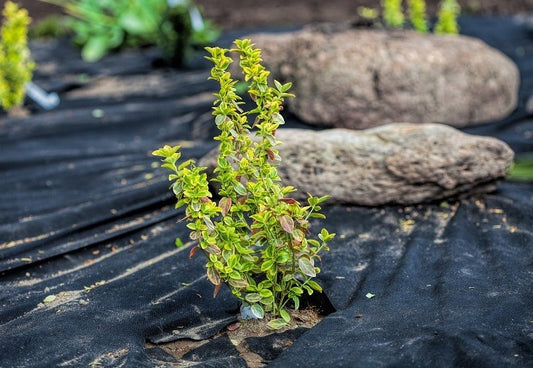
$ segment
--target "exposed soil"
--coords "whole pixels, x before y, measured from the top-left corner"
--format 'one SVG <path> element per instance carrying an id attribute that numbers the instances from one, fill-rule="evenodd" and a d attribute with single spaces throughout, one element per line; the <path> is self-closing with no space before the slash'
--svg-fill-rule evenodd
<path id="1" fill-rule="evenodd" d="M 310 329 L 323 319 L 324 316 L 320 315 L 315 309 L 305 309 L 307 310 L 291 311 L 292 318 L 290 324 L 283 328 L 278 330 L 273 330 L 267 327 L 268 319 L 258 320 L 242 320 L 229 326 L 223 331 L 209 339 L 198 341 L 187 339 L 183 339 L 164 344 L 157 345 L 166 352 L 181 361 L 186 354 L 223 336 L 227 336 L 250 368 L 257 368 L 266 366 L 269 363 L 251 347 L 247 339 L 279 335 L 279 338 L 272 339 L 273 343 L 267 349 L 272 349 L 276 355 L 291 345 L 294 341 L 290 336 L 283 333 L 294 331 L 299 328 Z M 155 345 L 147 343 L 146 348 L 154 347 Z M 268 346 L 268 340 L 264 343 Z"/>
<path id="2" fill-rule="evenodd" d="M 249 0 L 219 0 L 215 2 L 208 0 L 196 0 L 203 7 L 205 16 L 226 29 L 254 27 L 259 26 L 273 26 L 303 24 L 314 22 L 336 22 L 349 21 L 357 17 L 357 10 L 360 6 L 377 7 L 377 0 L 332 0 L 328 1 L 314 0 L 296 0 L 292 1 L 278 0 L 272 0 L 261 2 Z M 463 13 L 488 14 L 509 14 L 533 11 L 533 0 L 459 0 Z M 429 15 L 433 14 L 442 0 L 426 0 Z"/>
<path id="3" fill-rule="evenodd" d="M 362 6 L 375 7 L 377 2 L 373 0 L 331 0 L 326 2 L 318 0 L 270 0 L 262 2 L 251 0 L 195 0 L 203 8 L 206 18 L 211 19 L 224 29 L 244 28 L 262 26 L 273 26 L 301 24 L 321 21 L 349 21 L 356 16 L 358 7 Z M 464 13 L 489 14 L 508 14 L 533 11 L 533 0 L 459 0 Z M 38 20 L 49 14 L 59 12 L 58 7 L 35 0 L 19 0 L 18 2 L 28 9 L 33 19 Z M 432 15 L 441 0 L 426 0 L 428 10 Z M 1 0 L 2 7 L 5 0 Z"/>

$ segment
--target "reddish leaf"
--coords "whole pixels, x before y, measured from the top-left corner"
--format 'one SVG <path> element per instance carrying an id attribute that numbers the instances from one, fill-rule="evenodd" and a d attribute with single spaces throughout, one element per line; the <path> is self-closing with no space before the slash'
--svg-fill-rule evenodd
<path id="1" fill-rule="evenodd" d="M 220 207 L 222 211 L 222 215 L 225 216 L 229 211 L 231 207 L 232 203 L 232 202 L 231 198 L 227 197 L 223 197 L 219 202 L 219 207 Z"/>
<path id="2" fill-rule="evenodd" d="M 210 254 L 219 254 L 221 251 L 217 246 L 216 244 L 210 244 L 204 249 Z"/>
<path id="3" fill-rule="evenodd" d="M 293 232 L 294 228 L 294 223 L 293 218 L 287 215 L 282 215 L 279 220 L 281 225 L 285 232 L 289 233 L 290 234 Z"/>
<path id="4" fill-rule="evenodd" d="M 206 196 L 202 197 L 201 196 L 200 200 L 205 203 L 210 201 L 210 199 Z"/>
<path id="5" fill-rule="evenodd" d="M 300 243 L 299 243 L 293 239 L 293 241 L 288 242 L 288 244 L 289 248 L 293 251 L 295 250 L 294 247 L 295 246 L 297 247 L 302 244 Z"/>
<path id="6" fill-rule="evenodd" d="M 197 231 L 192 231 L 189 236 L 191 240 L 196 240 L 201 238 L 201 233 Z"/>
<path id="7" fill-rule="evenodd" d="M 211 283 L 212 283 L 215 285 L 219 285 L 221 282 L 220 274 L 219 274 L 217 270 L 216 270 L 212 267 L 208 267 L 207 270 L 207 277 Z"/>
<path id="8" fill-rule="evenodd" d="M 298 245 L 301 244 L 301 243 L 305 237 L 305 236 L 302 230 L 299 229 L 295 229 L 292 233 L 293 238 Z"/>
<path id="9" fill-rule="evenodd" d="M 227 330 L 232 331 L 234 331 L 240 328 L 241 325 L 240 322 L 236 322 L 232 324 L 227 327 Z"/>
<path id="10" fill-rule="evenodd" d="M 259 227 L 254 226 L 258 224 L 258 223 L 255 219 L 252 223 L 251 228 L 251 234 L 253 235 L 259 232 L 260 230 L 261 232 L 261 228 Z"/>
<path id="11" fill-rule="evenodd" d="M 288 204 L 296 204 L 298 203 L 295 199 L 291 198 L 282 198 L 279 200 Z"/>
<path id="12" fill-rule="evenodd" d="M 213 298 L 215 298 L 219 292 L 221 288 L 221 284 L 217 284 L 214 289 L 213 294 Z"/>
<path id="13" fill-rule="evenodd" d="M 275 159 L 275 155 L 273 151 L 269 148 L 267 148 L 266 151 L 270 160 L 270 161 L 274 161 Z"/>
<path id="14" fill-rule="evenodd" d="M 189 255 L 189 259 L 192 259 L 195 255 L 198 250 L 199 248 L 200 250 L 199 246 L 194 246 L 196 247 L 191 248 Z"/>
<path id="15" fill-rule="evenodd" d="M 238 203 L 242 205 L 243 204 L 245 203 L 248 198 L 248 196 L 242 196 L 238 198 Z"/>
<path id="16" fill-rule="evenodd" d="M 298 264 L 300 269 L 304 274 L 305 275 L 311 277 L 316 277 L 316 272 L 315 270 L 313 261 L 310 259 L 305 258 L 301 258 L 298 260 Z"/>

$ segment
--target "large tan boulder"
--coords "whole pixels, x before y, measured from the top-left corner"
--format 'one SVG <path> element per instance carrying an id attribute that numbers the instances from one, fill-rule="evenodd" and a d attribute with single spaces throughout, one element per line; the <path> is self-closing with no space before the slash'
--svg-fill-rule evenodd
<path id="1" fill-rule="evenodd" d="M 438 124 L 410 124 L 404 123 L 387 125 L 371 129 L 359 131 L 344 129 L 333 129 L 318 131 L 295 129 L 278 129 L 277 138 L 283 143 L 278 147 L 282 161 L 278 171 L 283 183 L 298 188 L 295 198 L 304 199 L 307 192 L 316 196 L 331 195 L 330 203 L 347 203 L 371 206 L 386 204 L 412 204 L 493 191 L 499 180 L 505 176 L 513 160 L 513 151 L 504 143 L 494 138 L 469 135 L 449 126 Z M 209 167 L 209 172 L 213 171 L 217 153 L 216 149 L 200 160 L 200 165 Z"/>
<path id="2" fill-rule="evenodd" d="M 500 52 L 488 46 L 478 39 L 462 36 L 423 34 L 412 31 L 392 31 L 372 29 L 355 29 L 327 32 L 310 28 L 298 32 L 277 34 L 255 34 L 248 36 L 262 50 L 265 63 L 272 72 L 274 79 L 293 82 L 296 97 L 288 102 L 290 110 L 305 122 L 317 125 L 358 129 L 400 121 L 415 123 L 444 123 L 454 126 L 465 126 L 502 119 L 516 108 L 519 84 L 519 72 L 513 62 Z"/>

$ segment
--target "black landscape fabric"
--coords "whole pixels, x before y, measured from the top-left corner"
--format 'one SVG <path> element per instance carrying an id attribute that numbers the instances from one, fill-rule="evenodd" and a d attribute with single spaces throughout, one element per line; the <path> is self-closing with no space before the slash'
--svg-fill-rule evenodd
<path id="1" fill-rule="evenodd" d="M 170 70 L 160 66 L 154 49 L 115 54 L 96 64 L 85 64 L 67 43 L 55 41 L 33 45 L 33 53 L 40 66 L 35 82 L 61 95 L 61 107 L 47 113 L 37 109 L 29 117 L 0 117 L 0 367 L 107 366 L 136 367 L 162 367 L 189 364 L 208 367 L 246 367 L 246 362 L 223 334 L 176 360 L 157 345 L 179 339 L 202 340 L 213 336 L 237 320 L 239 304 L 225 289 L 213 300 L 211 284 L 206 280 L 202 256 L 188 260 L 190 245 L 181 210 L 174 210 L 166 172 L 158 167 L 150 152 L 164 144 L 182 144 L 185 157 L 198 158 L 214 147 L 211 107 L 215 84 L 207 82 L 208 66 L 200 61 L 195 69 Z M 248 339 L 249 346 L 273 367 L 533 367 L 533 185 L 505 181 L 494 194 L 464 200 L 407 207 L 395 206 L 372 208 L 353 206 L 329 206 L 323 225 L 338 235 L 323 258 L 319 280 L 335 311 L 310 330 L 297 330 L 286 349 L 267 348 L 274 337 Z M 506 141 L 517 153 L 533 152 L 533 116 L 525 111 L 526 99 L 533 94 L 533 34 L 512 19 L 464 17 L 461 21 L 462 33 L 481 38 L 516 61 L 521 73 L 520 101 L 517 110 L 505 120 L 463 130 L 469 133 L 494 136 Z M 288 126 L 307 128 L 295 118 L 288 116 Z M 176 236 L 187 242 L 183 249 L 174 246 Z"/>

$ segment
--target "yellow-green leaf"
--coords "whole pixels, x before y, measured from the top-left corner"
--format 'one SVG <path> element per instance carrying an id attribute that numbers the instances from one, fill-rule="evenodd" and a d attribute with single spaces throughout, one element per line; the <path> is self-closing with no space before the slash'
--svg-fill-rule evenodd
<path id="1" fill-rule="evenodd" d="M 280 311 L 280 315 L 285 322 L 288 323 L 289 323 L 291 318 L 289 314 L 285 309 L 281 309 Z"/>
<path id="2" fill-rule="evenodd" d="M 245 295 L 245 300 L 250 303 L 255 303 L 259 302 L 262 298 L 260 294 L 256 293 L 249 293 Z"/>
<path id="3" fill-rule="evenodd" d="M 311 288 L 319 292 L 322 292 L 322 287 L 316 282 L 312 280 L 309 280 L 307 283 Z"/>
<path id="4" fill-rule="evenodd" d="M 262 319 L 264 316 L 264 311 L 260 304 L 255 303 L 257 304 L 251 304 L 251 310 L 254 316 L 255 316 L 260 319 Z"/>
<path id="5" fill-rule="evenodd" d="M 270 328 L 275 330 L 280 329 L 286 326 L 287 326 L 287 322 L 284 320 L 280 318 L 281 319 L 275 319 L 268 322 L 267 326 Z"/>
<path id="6" fill-rule="evenodd" d="M 243 196 L 247 194 L 246 187 L 245 189 L 244 185 L 238 182 L 235 184 L 234 185 L 234 189 L 236 193 Z"/>

